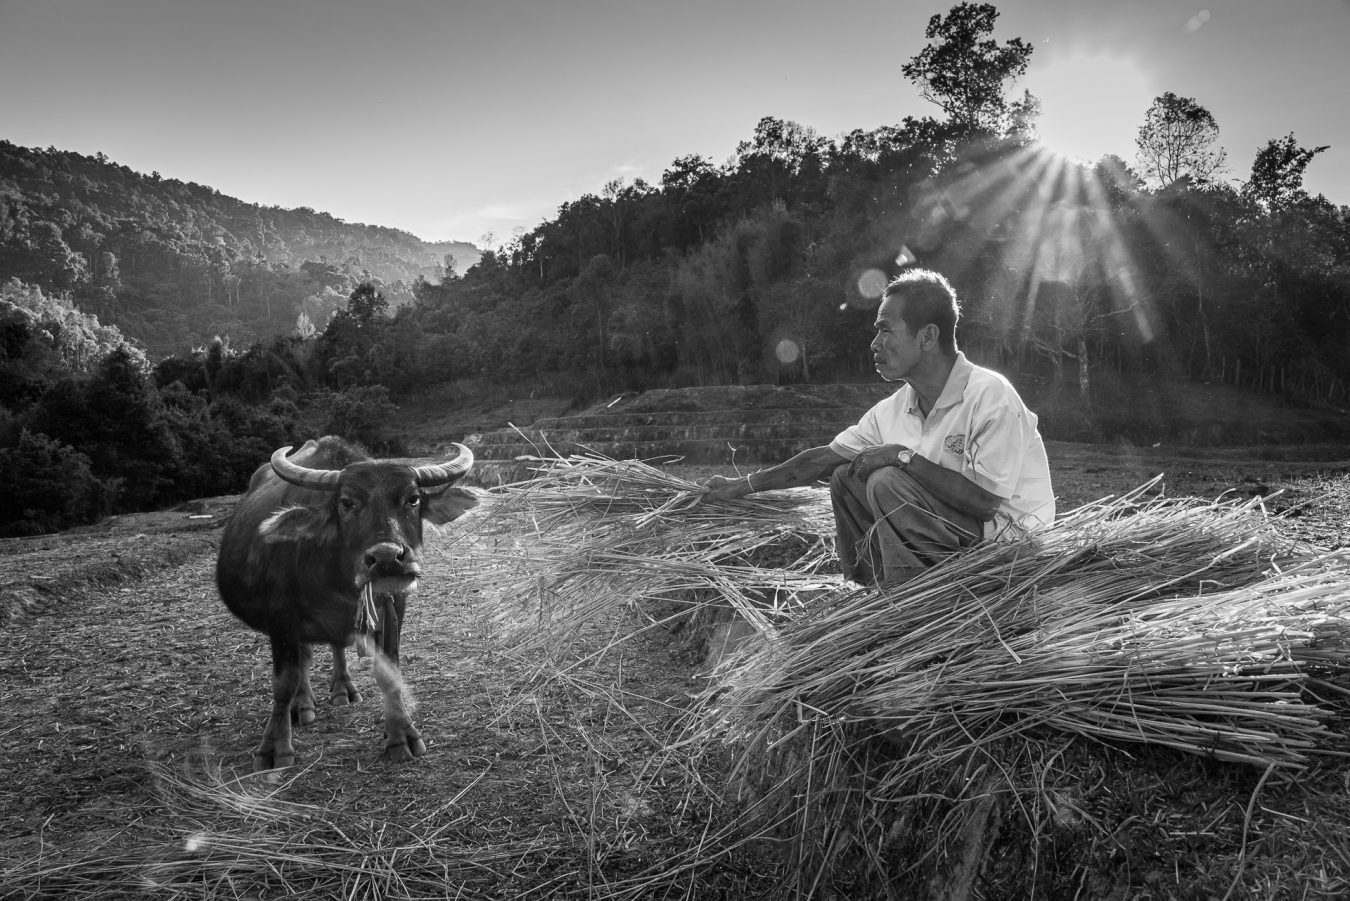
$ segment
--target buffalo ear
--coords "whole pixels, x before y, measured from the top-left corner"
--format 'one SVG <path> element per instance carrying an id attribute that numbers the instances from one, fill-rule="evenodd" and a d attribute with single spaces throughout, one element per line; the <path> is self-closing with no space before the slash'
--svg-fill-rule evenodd
<path id="1" fill-rule="evenodd" d="M 283 509 L 264 520 L 257 531 L 265 543 L 278 543 L 290 541 L 315 541 L 321 538 L 329 523 L 329 513 L 325 506 L 296 506 Z"/>
<path id="2" fill-rule="evenodd" d="M 424 520 L 439 525 L 455 520 L 480 504 L 480 495 L 472 489 L 458 486 L 449 486 L 439 489 L 425 490 L 426 502 L 423 513 Z"/>

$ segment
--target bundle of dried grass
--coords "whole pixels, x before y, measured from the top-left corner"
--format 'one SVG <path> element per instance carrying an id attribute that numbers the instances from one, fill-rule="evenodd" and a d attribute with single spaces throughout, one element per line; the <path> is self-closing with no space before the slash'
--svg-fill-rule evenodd
<path id="1" fill-rule="evenodd" d="M 704 502 L 704 487 L 645 462 L 616 460 L 596 455 L 575 455 L 566 458 L 538 459 L 537 477 L 494 490 L 495 520 L 511 522 L 511 531 L 530 536 L 530 542 L 506 548 L 502 555 L 515 569 L 500 595 L 506 601 L 497 612 L 498 627 L 527 646 L 560 643 L 583 625 L 620 608 L 645 612 L 655 622 L 668 622 L 692 614 L 705 604 L 732 608 L 767 633 L 773 621 L 790 617 L 801 596 L 840 586 L 831 542 L 832 518 L 816 491 L 788 491 L 737 501 Z"/>
<path id="2" fill-rule="evenodd" d="M 727 740 L 742 750 L 736 769 L 754 803 L 751 819 L 766 832 L 789 823 L 799 874 L 837 873 L 843 860 L 870 862 L 881 885 L 903 872 L 938 866 L 943 850 L 969 846 L 999 794 L 1023 804 L 1036 783 L 1013 775 L 1058 733 L 1109 744 L 1142 743 L 1265 768 L 1278 776 L 1344 744 L 1329 725 L 1334 710 L 1316 700 L 1322 676 L 1350 663 L 1345 627 L 1350 605 L 1350 556 L 1316 553 L 1282 539 L 1259 505 L 1129 499 L 1083 507 L 1031 541 L 986 545 L 954 558 L 896 590 L 861 590 L 813 607 L 739 664 L 705 698 L 703 741 Z M 908 836 L 928 836 L 919 858 L 899 861 L 885 849 L 902 825 Z"/>

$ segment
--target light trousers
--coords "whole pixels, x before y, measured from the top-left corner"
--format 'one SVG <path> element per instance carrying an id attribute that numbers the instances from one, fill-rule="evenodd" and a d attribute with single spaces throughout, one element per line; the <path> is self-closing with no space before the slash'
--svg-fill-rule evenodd
<path id="1" fill-rule="evenodd" d="M 876 470 L 866 481 L 848 474 L 849 463 L 836 467 L 831 478 L 831 499 L 837 527 L 837 551 L 846 577 L 862 584 L 897 584 L 908 580 L 956 551 L 972 546 L 982 536 L 982 523 L 977 517 L 964 513 L 937 499 L 905 469 L 889 465 Z"/>

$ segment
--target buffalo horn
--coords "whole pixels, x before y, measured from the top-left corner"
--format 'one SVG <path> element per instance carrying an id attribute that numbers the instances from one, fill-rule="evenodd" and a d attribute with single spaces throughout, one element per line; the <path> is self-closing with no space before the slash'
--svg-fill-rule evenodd
<path id="1" fill-rule="evenodd" d="M 474 462 L 473 452 L 467 446 L 455 443 L 458 453 L 454 459 L 439 464 L 423 465 L 414 468 L 417 483 L 420 487 L 427 488 L 436 487 L 450 483 L 466 473 Z"/>
<path id="2" fill-rule="evenodd" d="M 292 449 L 291 445 L 275 450 L 271 457 L 271 465 L 275 473 L 286 482 L 300 487 L 331 491 L 336 489 L 341 472 L 339 470 L 311 469 L 298 464 L 287 458 L 287 453 Z"/>

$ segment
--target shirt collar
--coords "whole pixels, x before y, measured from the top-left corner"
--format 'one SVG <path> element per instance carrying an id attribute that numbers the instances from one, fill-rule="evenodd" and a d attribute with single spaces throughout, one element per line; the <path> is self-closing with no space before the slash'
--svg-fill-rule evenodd
<path id="1" fill-rule="evenodd" d="M 960 403 L 974 368 L 963 353 L 958 350 L 955 362 L 942 391 L 933 408 L 937 409 L 954 406 Z"/>
<path id="2" fill-rule="evenodd" d="M 954 406 L 960 403 L 974 367 L 962 352 L 958 351 L 955 362 L 941 393 L 934 406 L 934 410 Z M 919 415 L 918 396 L 911 385 L 907 383 L 900 389 L 903 394 L 905 408 L 912 414 Z"/>

